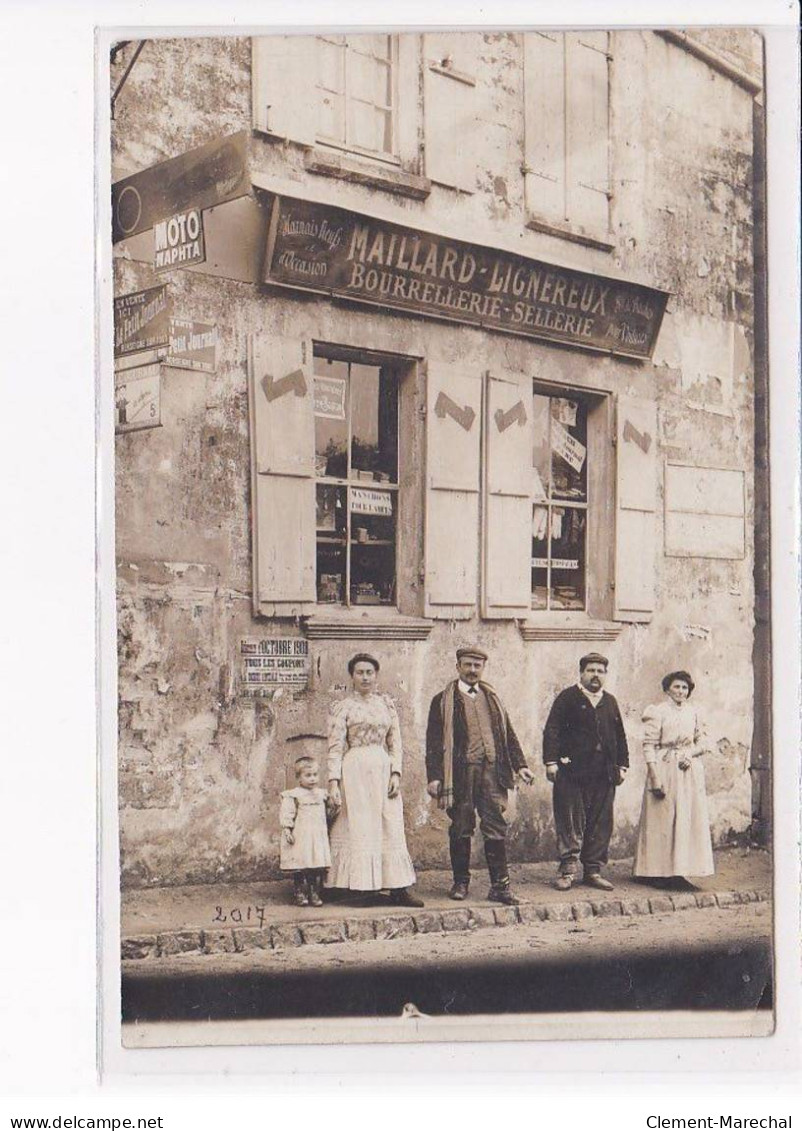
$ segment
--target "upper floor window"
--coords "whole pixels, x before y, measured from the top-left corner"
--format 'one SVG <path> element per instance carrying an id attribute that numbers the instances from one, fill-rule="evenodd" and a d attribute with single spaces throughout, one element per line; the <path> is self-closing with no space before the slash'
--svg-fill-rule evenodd
<path id="1" fill-rule="evenodd" d="M 304 167 L 311 173 L 335 176 L 417 199 L 426 199 L 434 183 L 466 192 L 476 191 L 481 142 L 478 131 L 481 116 L 478 83 L 483 41 L 478 33 L 434 32 L 424 34 L 342 34 L 258 36 L 252 40 L 252 113 L 254 128 L 267 136 L 287 140 L 305 147 Z"/>
<path id="2" fill-rule="evenodd" d="M 530 226 L 559 230 L 568 235 L 609 246 L 610 239 L 610 88 L 611 34 L 606 31 L 585 30 L 577 32 L 533 32 L 525 35 L 525 156 L 524 165 L 527 212 Z"/>
<path id="3" fill-rule="evenodd" d="M 397 154 L 396 133 L 396 95 L 397 37 L 377 34 L 317 36 L 316 43 L 317 134 L 320 141 L 348 149 L 391 157 Z"/>

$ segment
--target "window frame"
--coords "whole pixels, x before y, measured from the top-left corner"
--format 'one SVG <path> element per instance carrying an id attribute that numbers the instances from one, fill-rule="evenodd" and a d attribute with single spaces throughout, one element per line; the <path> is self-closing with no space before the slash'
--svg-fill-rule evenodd
<path id="1" fill-rule="evenodd" d="M 586 464 L 588 468 L 586 500 L 580 504 L 569 499 L 548 498 L 540 500 L 532 496 L 531 514 L 538 505 L 548 507 L 549 520 L 553 507 L 570 507 L 584 510 L 586 518 L 584 560 L 585 568 L 584 584 L 585 596 L 583 610 L 535 606 L 532 589 L 532 604 L 526 623 L 533 625 L 598 623 L 607 625 L 612 619 L 615 539 L 614 530 L 616 477 L 612 420 L 614 397 L 610 390 L 577 384 L 558 384 L 532 378 L 532 398 L 539 396 L 577 401 L 585 406 L 587 435 Z M 616 625 L 612 635 L 616 635 L 621 627 Z M 552 573 L 547 570 L 547 587 Z"/>
<path id="2" fill-rule="evenodd" d="M 389 618 L 400 621 L 422 617 L 420 587 L 423 571 L 423 528 L 425 509 L 423 468 L 418 454 L 422 439 L 419 433 L 423 423 L 419 402 L 421 394 L 420 357 L 316 339 L 311 341 L 311 370 L 314 378 L 314 358 L 323 357 L 348 363 L 385 367 L 393 371 L 396 380 L 397 424 L 397 482 L 376 484 L 379 490 L 391 489 L 395 499 L 395 598 L 392 604 L 353 604 L 349 602 L 315 602 L 311 614 L 317 621 L 330 620 L 340 623 L 355 623 L 355 618 Z M 347 490 L 357 482 L 317 476 L 312 476 L 315 489 L 322 484 Z M 317 557 L 317 536 L 315 542 L 315 570 Z"/>
<path id="3" fill-rule="evenodd" d="M 587 613 L 588 599 L 587 577 L 589 568 L 588 557 L 588 518 L 590 507 L 590 488 L 591 464 L 589 444 L 585 445 L 586 488 L 584 501 L 555 497 L 553 493 L 553 464 L 555 453 L 552 441 L 552 432 L 554 420 L 551 404 L 558 399 L 572 401 L 581 406 L 584 414 L 585 436 L 587 442 L 588 418 L 592 411 L 585 399 L 569 396 L 559 397 L 541 392 L 533 387 L 533 397 L 540 396 L 548 401 L 548 435 L 547 446 L 549 462 L 549 479 L 543 499 L 533 498 L 532 503 L 533 519 L 535 507 L 546 509 L 546 608 L 536 604 L 534 586 L 532 592 L 532 612 L 576 612 Z M 552 576 L 554 555 L 552 551 L 553 531 L 553 516 L 556 509 L 584 511 L 585 515 L 584 545 L 582 553 L 583 565 L 581 576 L 583 595 L 583 608 L 552 606 Z M 536 568 L 532 559 L 531 572 Z"/>
<path id="4" fill-rule="evenodd" d="M 395 168 L 400 168 L 402 163 L 399 139 L 399 34 L 390 32 L 387 37 L 390 42 L 390 58 L 392 103 L 390 109 L 392 152 L 371 149 L 348 141 L 348 116 L 348 55 L 350 50 L 347 33 L 342 33 L 344 44 L 336 44 L 324 34 L 314 35 L 315 45 L 321 40 L 333 46 L 342 47 L 344 52 L 343 69 L 344 141 L 324 135 L 316 128 L 315 145 L 324 151 L 331 150 L 364 158 Z M 319 70 L 316 66 L 314 86 L 317 100 L 321 91 L 336 93 L 321 85 Z M 371 59 L 377 57 L 371 53 Z M 355 38 L 360 32 L 350 37 Z M 377 103 L 370 103 L 375 107 Z"/>

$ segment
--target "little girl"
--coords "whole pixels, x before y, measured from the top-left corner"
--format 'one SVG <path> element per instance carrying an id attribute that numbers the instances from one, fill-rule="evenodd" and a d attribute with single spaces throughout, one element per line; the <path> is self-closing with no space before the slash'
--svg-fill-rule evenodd
<path id="1" fill-rule="evenodd" d="M 282 830 L 280 850 L 280 865 L 282 870 L 292 872 L 294 885 L 294 901 L 297 906 L 322 906 L 320 891 L 326 869 L 330 867 L 331 861 L 327 827 L 326 791 L 318 787 L 319 770 L 316 761 L 309 756 L 296 759 L 294 772 L 299 786 L 281 793 L 280 822 Z"/>

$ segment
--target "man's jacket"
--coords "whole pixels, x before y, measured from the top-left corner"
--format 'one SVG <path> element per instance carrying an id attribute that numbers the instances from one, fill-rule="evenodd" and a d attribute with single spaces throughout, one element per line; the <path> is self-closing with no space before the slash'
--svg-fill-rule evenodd
<path id="1" fill-rule="evenodd" d="M 629 763 L 627 740 L 617 700 L 606 691 L 595 708 L 578 686 L 574 685 L 560 692 L 554 701 L 544 729 L 543 748 L 543 763 L 559 763 L 560 771 L 575 776 L 605 776 L 612 784 L 617 782 L 617 767 L 628 767 Z"/>
<path id="2" fill-rule="evenodd" d="M 487 695 L 494 740 L 496 773 L 499 786 L 504 789 L 512 789 L 514 785 L 514 773 L 527 765 L 518 739 L 508 716 L 505 725 L 493 693 Z M 426 739 L 426 765 L 428 782 L 443 781 L 444 738 L 443 733 L 443 691 L 433 698 L 430 706 Z M 454 697 L 454 714 L 453 729 L 454 737 L 453 786 L 455 800 L 459 800 L 466 795 L 467 759 L 467 721 L 461 695 L 457 692 Z"/>

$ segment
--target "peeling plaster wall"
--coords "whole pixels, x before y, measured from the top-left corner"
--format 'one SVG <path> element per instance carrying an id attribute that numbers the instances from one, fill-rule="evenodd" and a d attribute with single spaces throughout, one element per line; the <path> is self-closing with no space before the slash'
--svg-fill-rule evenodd
<path id="1" fill-rule="evenodd" d="M 657 554 L 658 607 L 651 624 L 626 626 L 616 640 L 600 646 L 612 661 L 609 688 L 620 700 L 631 742 L 633 768 L 618 797 L 612 854 L 632 853 L 645 775 L 638 740 L 641 709 L 660 697 L 659 679 L 671 667 L 691 669 L 712 742 L 706 765 L 714 837 L 718 843 L 749 825 L 753 606 L 751 168 L 752 97 L 696 58 L 649 32 L 618 32 L 613 38 L 613 252 L 582 246 L 524 228 L 521 36 L 478 34 L 481 161 L 475 194 L 435 187 L 424 202 L 306 173 L 299 147 L 255 138 L 253 162 L 261 171 L 357 210 L 393 212 L 403 222 L 515 247 L 525 254 L 638 280 L 673 292 L 653 363 L 632 363 L 396 314 L 381 314 L 268 291 L 194 270 L 169 275 L 176 311 L 219 326 L 218 371 L 213 375 L 163 368 L 162 427 L 116 437 L 116 539 L 118 566 L 120 822 L 124 883 L 138 886 L 266 877 L 278 875 L 277 798 L 300 744 L 286 745 L 291 735 L 324 733 L 327 709 L 346 690 L 346 660 L 357 649 L 355 641 L 312 641 L 309 690 L 254 703 L 236 695 L 239 638 L 302 634 L 297 624 L 253 619 L 251 600 L 250 493 L 246 345 L 249 333 L 305 335 L 480 366 L 529 370 L 541 380 L 587 383 L 658 400 L 660 459 L 745 470 L 747 553 L 743 560 L 679 559 Z M 526 643 L 514 625 L 478 621 L 456 625 L 436 623 L 427 641 L 375 642 L 382 661 L 382 685 L 398 702 L 406 750 L 404 793 L 410 850 L 418 868 L 445 866 L 447 821 L 426 801 L 422 743 L 429 699 L 453 675 L 453 649 L 466 638 L 480 641 L 493 656 L 487 675 L 500 691 L 534 767 L 539 766 L 541 730 L 553 695 L 576 678 L 576 659 L 595 644 L 563 641 Z M 245 38 L 149 41 L 118 99 L 113 147 L 118 178 L 250 123 L 250 43 Z M 550 789 L 539 772 L 536 786 L 511 797 L 510 855 L 517 860 L 548 859 L 554 851 Z M 114 257 L 116 294 L 155 284 L 150 267 L 119 244 Z M 324 743 L 310 737 L 305 748 L 322 756 Z M 123 52 L 115 65 L 115 81 L 128 58 Z"/>

